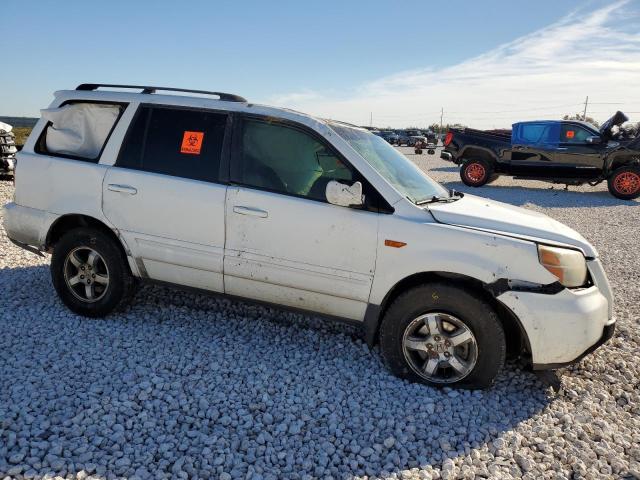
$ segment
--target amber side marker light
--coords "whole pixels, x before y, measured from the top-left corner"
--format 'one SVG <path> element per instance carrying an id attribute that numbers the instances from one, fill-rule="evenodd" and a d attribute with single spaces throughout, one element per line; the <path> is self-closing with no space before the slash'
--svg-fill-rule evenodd
<path id="1" fill-rule="evenodd" d="M 385 246 L 397 248 L 401 248 L 407 245 L 405 242 L 396 241 L 394 240 L 385 240 Z"/>

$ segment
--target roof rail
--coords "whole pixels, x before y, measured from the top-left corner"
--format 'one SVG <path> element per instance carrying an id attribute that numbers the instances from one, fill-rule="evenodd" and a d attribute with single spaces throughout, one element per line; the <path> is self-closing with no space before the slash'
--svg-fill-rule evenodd
<path id="1" fill-rule="evenodd" d="M 94 91 L 101 87 L 135 89 L 142 89 L 141 94 L 152 94 L 159 90 L 164 91 L 180 92 L 193 93 L 218 96 L 220 100 L 234 102 L 247 102 L 246 98 L 233 94 L 220 92 L 186 89 L 167 87 L 150 86 L 130 85 L 106 84 L 102 84 L 84 83 L 86 84 L 81 84 L 75 89 L 82 91 Z"/>

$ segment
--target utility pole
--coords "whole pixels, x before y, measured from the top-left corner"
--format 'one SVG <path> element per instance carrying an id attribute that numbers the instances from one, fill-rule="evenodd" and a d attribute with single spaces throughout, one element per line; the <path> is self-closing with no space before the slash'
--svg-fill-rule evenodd
<path id="1" fill-rule="evenodd" d="M 584 103 L 585 107 L 584 105 L 583 121 L 586 121 L 586 116 L 588 103 L 589 97 L 587 96 L 585 101 Z"/>
<path id="2" fill-rule="evenodd" d="M 370 112 L 370 127 L 372 127 L 372 112 Z"/>
<path id="3" fill-rule="evenodd" d="M 439 134 L 442 134 L 443 126 L 443 107 L 441 107 L 440 125 L 440 129 Z"/>

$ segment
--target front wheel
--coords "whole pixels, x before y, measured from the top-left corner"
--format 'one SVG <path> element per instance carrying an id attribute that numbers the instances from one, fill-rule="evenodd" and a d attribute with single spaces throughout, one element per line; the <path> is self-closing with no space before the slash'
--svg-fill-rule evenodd
<path id="1" fill-rule="evenodd" d="M 55 246 L 51 263 L 51 273 L 53 285 L 64 304 L 75 313 L 89 317 L 103 317 L 127 303 L 134 291 L 134 281 L 123 253 L 113 239 L 100 230 L 82 227 L 66 232 Z"/>
<path id="2" fill-rule="evenodd" d="M 615 170 L 608 179 L 608 188 L 610 193 L 615 197 L 626 200 L 631 200 L 640 197 L 640 167 L 634 166 L 625 166 Z"/>
<path id="3" fill-rule="evenodd" d="M 506 352 L 506 342 L 504 332 L 496 313 L 482 298 L 471 291 L 443 283 L 431 283 L 416 287 L 400 295 L 387 310 L 381 324 L 379 337 L 382 354 L 386 364 L 393 373 L 401 378 L 438 387 L 447 386 L 474 389 L 487 387 L 492 384 L 504 364 Z"/>

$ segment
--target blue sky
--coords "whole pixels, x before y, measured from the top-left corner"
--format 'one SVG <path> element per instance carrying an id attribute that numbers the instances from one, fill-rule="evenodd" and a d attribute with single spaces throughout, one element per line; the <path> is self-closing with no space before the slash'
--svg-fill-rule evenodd
<path id="1" fill-rule="evenodd" d="M 52 92 L 86 82 L 142 83 L 230 91 L 255 101 L 280 104 L 363 124 L 372 112 L 378 123 L 398 124 L 431 121 L 434 112 L 444 105 L 452 122 L 455 118 L 454 111 L 474 110 L 496 112 L 520 107 L 521 99 L 543 107 L 559 104 L 555 97 L 544 103 L 515 95 L 488 94 L 485 88 L 479 88 L 473 101 L 460 104 L 453 89 L 439 94 L 438 74 L 452 75 L 452 71 L 473 68 L 473 60 L 493 55 L 497 66 L 505 63 L 495 53 L 532 35 L 544 39 L 546 29 L 569 18 L 571 25 L 584 21 L 598 11 L 609 7 L 638 16 L 637 1 L 621 2 L 564 0 L 525 2 L 501 1 L 370 1 L 366 2 L 330 1 L 315 2 L 241 1 L 142 2 L 124 1 L 96 2 L 70 0 L 66 2 L 3 0 L 2 38 L 10 45 L 11 72 L 3 70 L 0 77 L 0 115 L 35 115 L 52 100 Z M 563 103 L 568 107 L 595 93 L 585 87 Z M 473 90 L 474 84 L 462 83 L 459 92 Z M 620 28 L 637 33 L 636 22 Z M 615 12 L 598 23 L 605 29 Z M 526 55 L 526 46 L 517 51 L 502 55 Z M 468 121 L 484 122 L 478 114 L 469 116 Z M 492 68 L 486 62 L 476 66 L 478 71 Z M 453 85 L 462 79 L 451 78 Z M 633 38 L 630 49 L 637 47 Z"/>

